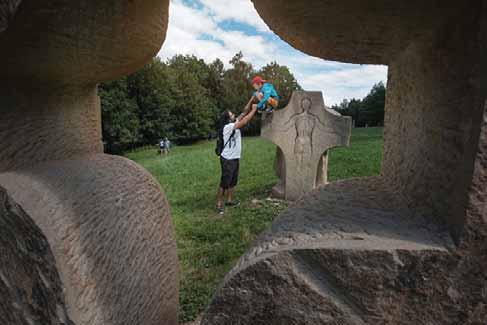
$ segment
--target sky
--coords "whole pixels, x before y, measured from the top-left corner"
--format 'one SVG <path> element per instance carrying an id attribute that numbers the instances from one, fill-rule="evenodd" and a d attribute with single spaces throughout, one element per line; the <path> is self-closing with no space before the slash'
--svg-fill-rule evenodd
<path id="1" fill-rule="evenodd" d="M 191 54 L 203 59 L 208 63 L 218 58 L 228 65 L 229 60 L 238 52 L 242 51 L 245 61 L 250 62 L 257 69 L 273 61 L 279 64 L 288 66 L 300 84 L 307 91 L 322 91 L 327 106 L 340 103 L 344 98 L 363 98 L 375 83 L 382 81 L 386 84 L 387 78 L 387 66 L 348 64 L 323 60 L 298 51 L 274 34 L 259 16 L 250 0 L 170 0 L 169 25 L 165 42 L 158 55 L 163 60 L 178 54 Z"/>

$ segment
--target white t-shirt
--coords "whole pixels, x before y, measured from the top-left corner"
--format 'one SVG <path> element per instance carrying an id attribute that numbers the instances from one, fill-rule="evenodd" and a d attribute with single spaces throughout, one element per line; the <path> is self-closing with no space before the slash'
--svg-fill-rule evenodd
<path id="1" fill-rule="evenodd" d="M 228 144 L 224 148 L 222 152 L 221 157 L 228 160 L 239 159 L 241 158 L 241 132 L 239 129 L 235 129 L 235 134 L 230 141 L 228 141 L 235 127 L 235 123 L 230 123 L 224 126 L 223 133 L 223 145 Z"/>

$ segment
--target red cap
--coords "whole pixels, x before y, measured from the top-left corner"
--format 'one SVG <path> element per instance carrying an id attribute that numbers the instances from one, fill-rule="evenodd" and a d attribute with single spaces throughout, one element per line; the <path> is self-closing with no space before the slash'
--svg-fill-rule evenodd
<path id="1" fill-rule="evenodd" d="M 265 83 L 265 81 L 262 77 L 258 76 L 255 76 L 251 81 L 251 83 L 252 85 L 258 83 Z"/>

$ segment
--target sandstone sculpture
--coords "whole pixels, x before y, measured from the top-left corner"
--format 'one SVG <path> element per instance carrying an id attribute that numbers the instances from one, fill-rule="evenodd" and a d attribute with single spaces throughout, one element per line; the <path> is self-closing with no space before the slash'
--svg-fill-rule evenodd
<path id="1" fill-rule="evenodd" d="M 389 64 L 382 170 L 381 176 L 343 181 L 326 185 L 307 195 L 275 221 L 270 230 L 263 234 L 227 276 L 215 295 L 204 319 L 203 324 L 447 324 L 484 324 L 487 319 L 487 252 L 487 88 L 486 78 L 487 6 L 486 1 L 446 1 L 440 6 L 430 1 L 395 2 L 379 1 L 313 1 L 253 0 L 257 9 L 272 30 L 299 49 L 324 58 L 357 63 Z"/>
<path id="2" fill-rule="evenodd" d="M 351 118 L 343 117 L 336 112 L 325 107 L 321 92 L 304 92 L 294 92 L 286 108 L 274 112 L 264 119 L 261 136 L 275 143 L 279 148 L 276 155 L 276 171 L 280 181 L 273 190 L 273 195 L 290 200 L 296 200 L 316 187 L 326 183 L 327 167 L 327 151 L 335 147 L 348 145 L 351 131 Z"/>
<path id="3" fill-rule="evenodd" d="M 127 74 L 141 67 L 158 52 L 165 36 L 169 0 L 103 1 L 25 1 L 3 0 L 0 4 L 0 63 L 0 183 L 41 229 L 51 246 L 64 291 L 68 317 L 77 325 L 140 324 L 177 324 L 178 294 L 177 260 L 168 204 L 155 180 L 142 168 L 125 159 L 102 154 L 100 104 L 97 94 L 97 83 Z"/>
<path id="4" fill-rule="evenodd" d="M 332 183 L 308 194 L 290 210 L 284 213 L 226 277 L 205 317 L 203 324 L 484 324 L 487 317 L 487 170 L 487 61 L 487 5 L 485 1 L 404 1 L 366 0 L 320 1 L 252 0 L 262 17 L 278 35 L 299 49 L 319 57 L 355 63 L 389 64 L 382 176 Z M 1 321 L 5 323 L 72 321 L 77 324 L 177 324 L 177 264 L 167 203 L 153 179 L 136 165 L 124 159 L 101 155 L 99 100 L 96 94 L 96 83 L 133 72 L 155 54 L 162 43 L 167 23 L 168 0 L 50 1 L 0 0 L 0 184 L 27 214 L 13 212 L 16 224 L 8 227 L 20 242 L 43 243 L 42 235 L 25 216 L 29 217 L 40 227 L 52 249 L 61 284 L 58 280 L 46 244 L 44 253 L 25 254 L 6 231 L 0 236 L 0 246 L 25 273 L 11 277 L 11 265 L 0 265 Z M 59 302 L 56 315 L 39 313 L 26 303 L 19 310 L 31 312 L 29 318 L 15 310 L 27 295 L 13 296 L 10 286 L 24 291 L 34 286 L 47 295 L 45 300 L 47 311 Z M 41 274 L 51 274 L 52 282 L 42 280 Z M 12 208 L 0 207 L 0 219 L 7 212 Z M 66 309 L 59 293 L 64 285 Z"/>
<path id="5" fill-rule="evenodd" d="M 24 211 L 8 196 L 6 191 L 0 187 L 0 266 L 0 324 L 14 324 L 73 325 L 67 315 L 63 292 L 63 287 L 56 268 L 55 261 L 48 243 L 41 231 Z"/>

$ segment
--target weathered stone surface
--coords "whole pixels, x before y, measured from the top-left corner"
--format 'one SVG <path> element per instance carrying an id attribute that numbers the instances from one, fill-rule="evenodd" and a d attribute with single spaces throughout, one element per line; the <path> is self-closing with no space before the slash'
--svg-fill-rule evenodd
<path id="1" fill-rule="evenodd" d="M 63 288 L 49 244 L 41 231 L 32 220 L 13 200 L 4 189 L 0 187 L 0 325 L 29 325 L 33 324 L 52 325 L 68 325 L 73 324 L 68 318 L 64 301 Z"/>
<path id="2" fill-rule="evenodd" d="M 158 52 L 165 37 L 168 19 L 169 0 L 110 0 L 102 1 L 92 0 L 70 1 L 24 1 L 2 0 L 0 4 L 4 18 L 0 18 L 0 59 L 1 65 L 0 80 L 8 80 L 9 84 L 13 82 L 25 82 L 36 88 L 44 88 L 53 83 L 85 85 L 111 79 L 128 74 L 140 68 Z M 1 32 L 2 21 L 9 20 L 8 27 Z"/>
<path id="3" fill-rule="evenodd" d="M 263 122 L 261 136 L 271 141 L 279 147 L 276 158 L 276 171 L 280 180 L 273 191 L 276 196 L 283 195 L 286 200 L 296 200 L 316 187 L 326 182 L 326 176 L 327 160 L 323 156 L 328 150 L 338 146 L 348 145 L 351 131 L 351 118 L 342 116 L 336 112 L 325 107 L 321 92 L 313 92 L 295 91 L 288 104 L 284 109 L 276 111 L 266 116 Z"/>
<path id="4" fill-rule="evenodd" d="M 159 186 L 150 174 L 131 161 L 114 156 L 94 155 L 77 159 L 41 164 L 35 167 L 0 174 L 0 184 L 5 187 L 37 223 L 46 235 L 51 245 L 65 289 L 66 300 L 70 317 L 77 324 L 177 324 L 178 294 L 177 259 L 168 205 L 160 191 Z"/>
<path id="5" fill-rule="evenodd" d="M 43 88 L 39 89 L 22 88 L 15 85 L 0 87 L 0 140 L 0 172 L 33 166 L 41 162 L 70 158 L 85 154 L 91 154 L 102 153 L 101 116 L 100 99 L 94 86 L 61 88 L 51 90 L 47 92 Z"/>
<path id="6" fill-rule="evenodd" d="M 487 247 L 485 243 L 487 236 L 487 146 L 487 101 L 484 107 L 484 112 L 481 121 L 480 138 L 479 136 L 478 147 L 475 159 L 472 181 L 470 185 L 468 195 L 464 228 L 461 234 L 460 243 L 462 248 L 471 250 L 475 254 L 481 254 L 482 257 L 487 259 Z"/>
<path id="7" fill-rule="evenodd" d="M 22 0 L 2 0 L 4 1 L 0 1 L 0 33 L 4 32 L 6 30 L 13 19 Z"/>
<path id="8" fill-rule="evenodd" d="M 384 156 L 381 178 L 347 181 L 325 186 L 305 198 L 283 215 L 226 278 L 207 314 L 204 323 L 229 324 L 485 324 L 487 309 L 486 284 L 487 194 L 486 121 L 484 104 L 487 92 L 487 3 L 483 1 L 423 1 L 393 2 L 382 0 L 308 1 L 254 0 L 255 6 L 274 31 L 299 49 L 324 58 L 359 63 L 380 63 L 390 65 L 386 110 Z M 97 98 L 95 92 L 96 83 L 132 72 L 153 57 L 162 43 L 167 22 L 168 0 L 102 1 L 28 1 L 0 0 L 0 180 L 43 230 L 51 244 L 66 291 L 68 314 L 79 324 L 175 324 L 177 299 L 176 260 L 167 204 L 154 181 L 136 166 L 122 159 L 99 155 L 101 138 Z M 29 319 L 7 306 L 4 314 Z M 299 158 L 308 153 L 298 149 Z"/>
<path id="9" fill-rule="evenodd" d="M 263 234 L 227 276 L 215 296 L 202 324 L 443 324 L 476 324 L 475 319 L 487 320 L 486 305 L 487 275 L 480 271 L 487 266 L 485 257 L 465 255 L 463 251 L 457 251 L 446 226 L 439 225 L 409 209 L 380 177 L 336 182 L 316 190 L 280 216 L 269 231 Z"/>
<path id="10" fill-rule="evenodd" d="M 456 1 L 436 2 L 332 1 L 285 2 L 278 0 L 264 1 L 254 0 L 256 7 L 274 31 L 300 49 L 326 58 L 352 62 L 389 64 L 382 175 L 378 177 L 344 181 L 327 185 L 304 197 L 276 220 L 227 276 L 213 299 L 202 324 L 484 324 L 487 320 L 487 254 L 486 244 L 487 234 L 487 62 L 483 59 L 487 54 L 487 3 L 483 1 L 460 2 Z"/>
<path id="11" fill-rule="evenodd" d="M 133 72 L 151 59 L 161 47 L 167 26 L 169 0 L 77 1 L 22 1 L 0 0 L 0 182 L 43 231 L 51 245 L 65 290 L 68 316 L 78 325 L 139 324 L 177 324 L 178 286 L 178 264 L 168 204 L 157 183 L 141 168 L 125 159 L 103 155 L 101 141 L 100 100 L 96 93 L 97 83 Z"/>
<path id="12" fill-rule="evenodd" d="M 397 189 L 404 197 L 409 205 L 422 212 L 449 224 L 453 236 L 459 243 L 466 216 L 465 209 L 474 166 L 474 161 L 478 146 L 480 126 L 486 98 L 485 73 L 482 62 L 485 54 L 485 28 L 479 30 L 481 8 L 475 8 L 456 19 L 455 24 L 425 35 L 421 42 L 413 43 L 389 65 L 389 75 L 387 89 L 385 125 L 385 133 L 382 173 Z M 478 42 L 484 36 L 484 43 Z"/>
<path id="13" fill-rule="evenodd" d="M 274 161 L 274 168 L 278 181 L 276 185 L 272 188 L 271 195 L 272 197 L 280 199 L 285 199 L 285 190 L 286 170 L 284 154 L 278 146 L 276 149 L 276 155 Z M 314 187 L 322 186 L 328 183 L 328 152 L 325 152 L 319 160 L 316 179 Z"/>
<path id="14" fill-rule="evenodd" d="M 419 39 L 436 29 L 447 23 L 455 24 L 456 17 L 464 10 L 477 5 L 482 1 L 466 2 L 454 0 L 441 1 L 437 0 L 430 1 L 416 0 L 396 2 L 392 2 L 385 0 L 326 0 L 291 1 L 285 0 L 252 0 L 259 14 L 276 34 L 300 50 L 315 56 L 332 60 L 364 64 L 388 64 L 414 41 Z"/>

